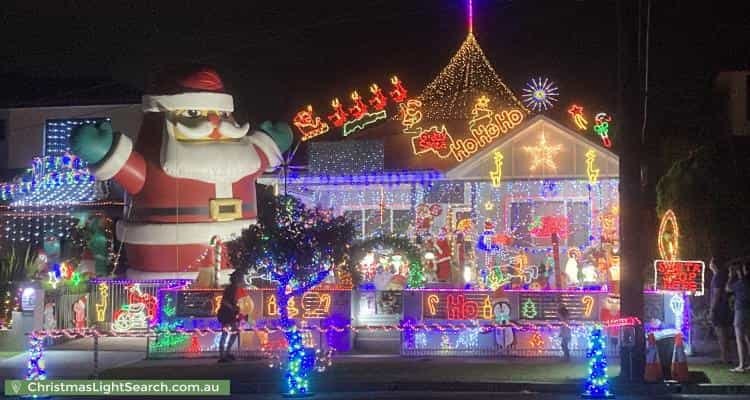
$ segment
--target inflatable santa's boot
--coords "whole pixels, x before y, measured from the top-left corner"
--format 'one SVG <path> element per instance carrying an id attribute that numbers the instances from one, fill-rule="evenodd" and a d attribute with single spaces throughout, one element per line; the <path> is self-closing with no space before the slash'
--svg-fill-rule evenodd
<path id="1" fill-rule="evenodd" d="M 142 104 L 145 115 L 135 143 L 127 136 L 113 131 L 109 124 L 79 127 L 71 136 L 72 150 L 82 159 L 88 162 L 97 180 L 113 179 L 125 188 L 129 196 L 126 216 L 116 226 L 116 237 L 124 243 L 128 262 L 128 277 L 140 279 L 185 277 L 194 278 L 200 268 L 211 264 L 213 260 L 208 254 L 210 240 L 214 235 L 226 241 L 256 222 L 255 181 L 259 174 L 282 163 L 282 153 L 291 145 L 291 131 L 286 124 L 262 123 L 259 129 L 248 135 L 249 126 L 237 124 L 232 114 L 234 107 L 232 95 L 226 92 L 218 74 L 210 68 L 193 68 L 158 79 L 143 98 Z"/>

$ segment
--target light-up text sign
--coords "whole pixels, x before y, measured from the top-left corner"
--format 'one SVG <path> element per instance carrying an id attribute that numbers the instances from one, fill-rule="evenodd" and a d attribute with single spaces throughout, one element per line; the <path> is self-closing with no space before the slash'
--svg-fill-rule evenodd
<path id="1" fill-rule="evenodd" d="M 290 318 L 325 318 L 331 316 L 332 297 L 332 293 L 321 291 L 310 291 L 301 296 L 296 296 L 290 299 L 286 306 Z M 268 318 L 275 318 L 279 317 L 279 308 L 281 305 L 278 301 L 277 294 L 273 292 L 263 292 L 263 317 Z"/>
<path id="2" fill-rule="evenodd" d="M 703 261 L 663 260 L 655 260 L 654 265 L 654 289 L 660 291 L 675 291 L 698 295 L 702 295 L 704 290 L 704 279 L 705 265 Z"/>
<path id="3" fill-rule="evenodd" d="M 422 314 L 424 319 L 474 320 L 479 319 L 492 320 L 492 302 L 489 292 L 469 291 L 456 291 L 454 292 L 425 292 L 423 295 Z"/>
<path id="4" fill-rule="evenodd" d="M 518 109 L 511 109 L 495 111 L 489 107 L 489 98 L 482 96 L 477 101 L 471 112 L 471 116 L 468 125 L 470 135 L 462 138 L 453 138 L 444 125 L 421 126 L 422 116 L 421 108 L 422 104 L 419 100 L 409 100 L 401 105 L 400 117 L 404 134 L 412 135 L 412 147 L 414 155 L 421 155 L 427 153 L 433 153 L 440 158 L 454 157 L 455 161 L 461 162 L 492 142 L 499 137 L 520 124 L 525 119 L 525 113 Z"/>

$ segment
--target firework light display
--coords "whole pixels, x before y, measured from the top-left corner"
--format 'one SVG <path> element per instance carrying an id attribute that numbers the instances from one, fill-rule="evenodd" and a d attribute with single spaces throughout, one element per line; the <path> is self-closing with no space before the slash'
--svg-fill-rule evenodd
<path id="1" fill-rule="evenodd" d="M 532 78 L 530 82 L 528 82 L 523 90 L 522 98 L 526 106 L 534 111 L 540 112 L 545 111 L 553 107 L 553 103 L 558 100 L 559 93 L 559 89 L 554 82 L 548 79 L 540 77 L 536 79 Z"/>

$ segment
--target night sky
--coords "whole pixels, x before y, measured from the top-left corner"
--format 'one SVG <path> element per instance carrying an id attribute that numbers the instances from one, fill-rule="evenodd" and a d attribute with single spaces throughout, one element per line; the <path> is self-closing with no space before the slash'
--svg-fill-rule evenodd
<path id="1" fill-rule="evenodd" d="M 369 0 L 365 1 L 242 1 L 230 6 L 205 2 L 155 3 L 148 7 L 136 1 L 75 3 L 64 6 L 50 3 L 39 9 L 26 2 L 4 2 L 2 30 L 4 62 L 0 65 L 1 101 L 4 105 L 35 102 L 60 104 L 110 89 L 116 97 L 123 83 L 140 90 L 149 71 L 164 63 L 200 62 L 215 65 L 235 94 L 240 119 L 288 119 L 298 108 L 312 102 L 322 108 L 334 96 L 343 97 L 356 87 L 364 91 L 373 80 L 385 86 L 390 75 L 396 72 L 415 93 L 438 73 L 463 40 L 467 29 L 465 0 L 400 1 Z M 577 101 L 593 112 L 616 109 L 617 25 L 616 1 L 598 0 L 517 1 L 475 0 L 475 35 L 498 73 L 517 94 L 531 77 L 548 76 L 557 82 L 561 90 L 560 108 Z M 710 97 L 711 80 L 718 70 L 747 68 L 750 64 L 750 12 L 728 2 L 653 1 L 651 41 L 651 128 L 665 135 L 705 135 L 707 128 L 700 114 Z"/>

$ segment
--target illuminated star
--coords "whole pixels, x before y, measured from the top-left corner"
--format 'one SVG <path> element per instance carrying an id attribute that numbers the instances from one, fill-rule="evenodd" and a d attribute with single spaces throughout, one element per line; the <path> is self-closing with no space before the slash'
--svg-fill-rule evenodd
<path id="1" fill-rule="evenodd" d="M 537 79 L 532 78 L 531 82 L 528 82 L 523 90 L 523 94 L 522 97 L 525 105 L 535 111 L 543 111 L 551 108 L 559 95 L 558 88 L 552 81 L 547 78 L 542 79 L 541 77 Z"/>
<path id="2" fill-rule="evenodd" d="M 542 133 L 538 146 L 524 146 L 523 149 L 531 155 L 533 159 L 530 168 L 533 172 L 540 165 L 548 167 L 552 170 L 556 170 L 556 165 L 554 159 L 555 155 L 562 150 L 562 144 L 552 145 L 548 145 L 545 138 L 544 133 Z"/>
<path id="3" fill-rule="evenodd" d="M 583 113 L 583 107 L 574 104 L 568 109 L 568 113 L 572 116 L 579 115 Z"/>

